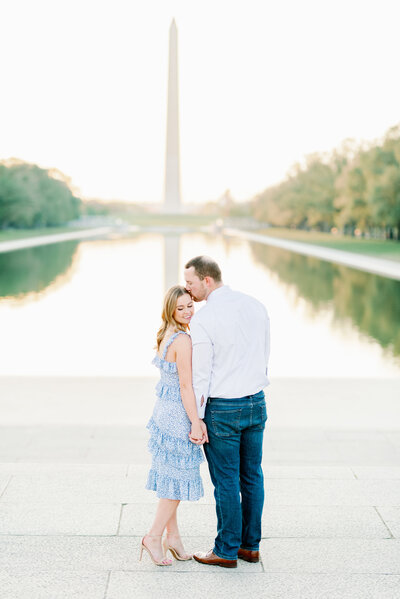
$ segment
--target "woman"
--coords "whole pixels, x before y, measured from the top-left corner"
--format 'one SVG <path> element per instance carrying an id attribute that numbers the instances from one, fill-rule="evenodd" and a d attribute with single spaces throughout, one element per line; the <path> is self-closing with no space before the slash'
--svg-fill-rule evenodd
<path id="1" fill-rule="evenodd" d="M 152 454 L 152 465 L 145 488 L 155 491 L 160 499 L 158 505 L 155 518 L 149 532 L 142 538 L 140 560 L 144 550 L 148 552 L 155 565 L 168 566 L 173 562 L 166 557 L 168 549 L 176 560 L 191 560 L 191 555 L 185 553 L 177 524 L 177 508 L 181 500 L 197 500 L 203 496 L 203 486 L 200 476 L 199 465 L 204 459 L 200 445 L 206 441 L 197 412 L 195 397 L 192 386 L 191 356 L 192 352 L 191 340 L 187 330 L 194 311 L 192 298 L 184 287 L 176 286 L 170 288 L 165 297 L 162 314 L 162 325 L 157 334 L 157 353 L 153 362 L 160 370 L 161 378 L 156 388 L 158 398 L 151 418 L 147 426 L 150 431 L 149 449 Z M 162 536 L 166 528 L 166 535 L 162 542 Z"/>

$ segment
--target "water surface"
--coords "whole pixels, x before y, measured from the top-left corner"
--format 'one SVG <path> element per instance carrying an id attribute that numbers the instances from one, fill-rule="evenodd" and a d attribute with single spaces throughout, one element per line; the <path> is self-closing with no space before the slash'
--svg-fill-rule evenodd
<path id="1" fill-rule="evenodd" d="M 400 282 L 351 269 L 269 246 L 199 233 L 181 234 L 140 234 L 127 238 L 63 243 L 0 254 L 0 374 L 7 375 L 151 376 L 157 374 L 151 362 L 164 291 L 172 284 L 183 283 L 183 266 L 188 259 L 199 254 L 210 254 L 220 263 L 225 283 L 236 289 L 252 294 L 265 304 L 270 314 L 272 342 L 270 369 L 271 377 L 313 376 L 318 377 L 398 377 L 400 373 Z"/>

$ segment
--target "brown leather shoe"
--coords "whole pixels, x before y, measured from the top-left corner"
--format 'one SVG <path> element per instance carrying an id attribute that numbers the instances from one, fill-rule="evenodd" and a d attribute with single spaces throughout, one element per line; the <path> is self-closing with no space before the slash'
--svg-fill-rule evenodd
<path id="1" fill-rule="evenodd" d="M 200 563 L 228 568 L 237 568 L 237 560 L 229 560 L 221 558 L 214 554 L 212 550 L 211 550 L 206 553 L 200 552 L 194 554 L 193 558 Z"/>
<path id="2" fill-rule="evenodd" d="M 238 554 L 238 558 L 248 562 L 256 563 L 259 562 L 259 551 L 248 550 L 240 548 L 239 547 Z"/>

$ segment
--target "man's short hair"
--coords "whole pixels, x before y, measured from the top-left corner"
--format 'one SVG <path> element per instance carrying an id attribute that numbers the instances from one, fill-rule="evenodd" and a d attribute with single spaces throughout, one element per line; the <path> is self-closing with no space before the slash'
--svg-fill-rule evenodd
<path id="1" fill-rule="evenodd" d="M 187 269 L 193 266 L 196 274 L 201 281 L 207 276 L 213 278 L 215 282 L 221 282 L 222 278 L 221 271 L 217 263 L 208 256 L 198 256 L 188 261 L 185 267 Z"/>

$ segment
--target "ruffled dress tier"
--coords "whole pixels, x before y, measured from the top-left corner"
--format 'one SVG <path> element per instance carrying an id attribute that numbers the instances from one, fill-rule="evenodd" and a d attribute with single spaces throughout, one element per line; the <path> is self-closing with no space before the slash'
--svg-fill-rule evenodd
<path id="1" fill-rule="evenodd" d="M 176 362 L 170 362 L 165 359 L 168 348 L 179 334 L 188 334 L 180 331 L 170 337 L 164 349 L 162 358 L 156 355 L 152 363 L 159 368 L 161 377 L 156 387 L 157 400 L 151 417 L 147 425 L 151 435 L 149 440 L 148 447 L 152 455 L 152 464 L 148 477 L 146 488 L 156 491 L 157 497 L 170 499 L 195 501 L 202 497 L 204 493 L 199 466 L 204 460 L 203 452 L 200 446 L 194 444 L 189 440 L 188 435 L 191 429 L 191 424 L 181 400 L 178 371 Z"/>

